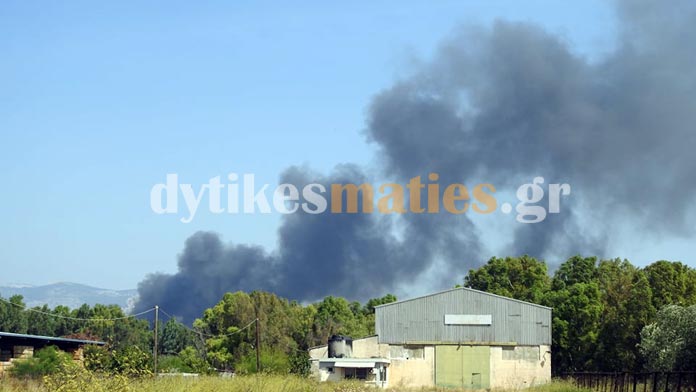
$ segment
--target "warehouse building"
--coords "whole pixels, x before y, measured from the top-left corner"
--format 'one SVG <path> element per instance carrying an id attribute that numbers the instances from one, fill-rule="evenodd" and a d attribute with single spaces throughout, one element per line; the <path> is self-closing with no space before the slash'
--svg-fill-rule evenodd
<path id="1" fill-rule="evenodd" d="M 310 349 L 313 375 L 322 381 L 356 378 L 380 387 L 428 387 L 432 386 L 477 389 L 506 388 L 519 389 L 551 381 L 551 308 L 466 288 L 457 288 L 421 297 L 382 305 L 375 308 L 375 336 L 352 340 L 346 337 L 332 337 L 328 345 Z"/>

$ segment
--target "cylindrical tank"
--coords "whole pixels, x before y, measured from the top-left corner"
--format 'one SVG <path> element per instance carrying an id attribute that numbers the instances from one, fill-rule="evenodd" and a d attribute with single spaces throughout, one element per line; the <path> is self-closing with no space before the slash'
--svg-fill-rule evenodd
<path id="1" fill-rule="evenodd" d="M 334 335 L 329 338 L 328 343 L 328 358 L 352 358 L 352 338 L 347 336 L 338 335 Z"/>

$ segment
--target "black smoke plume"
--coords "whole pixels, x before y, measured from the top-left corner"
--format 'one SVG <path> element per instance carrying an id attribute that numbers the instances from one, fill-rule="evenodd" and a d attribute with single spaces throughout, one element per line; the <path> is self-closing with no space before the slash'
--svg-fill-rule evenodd
<path id="1" fill-rule="evenodd" d="M 579 253 L 602 255 L 612 243 L 614 230 L 627 226 L 658 234 L 687 235 L 691 233 L 696 186 L 696 130 L 696 8 L 692 2 L 625 1 L 617 4 L 619 33 L 614 50 L 593 62 L 574 52 L 568 43 L 534 25 L 499 21 L 489 28 L 464 27 L 444 42 L 432 61 L 377 95 L 370 104 L 366 132 L 367 139 L 378 146 L 382 177 L 405 184 L 409 178 L 438 172 L 441 184 L 456 182 L 471 184 L 474 178 L 495 184 L 500 189 L 513 189 L 540 174 L 550 181 L 572 183 L 573 195 L 564 212 L 532 225 L 518 224 L 506 250 L 511 254 L 529 254 L 541 258 Z M 449 287 L 486 258 L 476 226 L 468 217 L 445 214 L 404 214 L 397 219 L 377 214 L 286 214 L 278 231 L 279 247 L 271 252 L 255 246 L 224 244 L 216 233 L 198 232 L 187 240 L 176 275 L 154 274 L 139 284 L 139 309 L 157 303 L 189 321 L 220 299 L 225 291 L 265 289 L 296 300 L 313 300 L 332 294 L 360 300 L 428 281 L 432 286 Z M 374 182 L 361 167 L 345 164 L 326 176 L 301 167 L 290 167 L 281 176 L 281 183 L 351 183 Z"/>

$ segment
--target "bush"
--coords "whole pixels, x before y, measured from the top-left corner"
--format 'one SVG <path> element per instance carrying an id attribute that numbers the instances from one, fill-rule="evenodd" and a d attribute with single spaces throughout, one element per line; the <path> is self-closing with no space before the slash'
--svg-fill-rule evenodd
<path id="1" fill-rule="evenodd" d="M 130 346 L 112 352 L 113 362 L 113 372 L 129 377 L 145 376 L 152 375 L 152 371 L 153 365 L 152 360 L 152 356 L 147 352 L 142 351 L 138 346 Z"/>
<path id="2" fill-rule="evenodd" d="M 214 373 L 214 369 L 200 356 L 198 352 L 193 346 L 188 346 L 180 352 L 178 356 L 182 363 L 183 367 L 183 371 L 204 374 L 209 374 Z"/>
<path id="3" fill-rule="evenodd" d="M 309 376 L 311 368 L 310 358 L 308 352 L 304 351 L 296 351 L 290 356 L 289 360 L 290 372 L 297 375 L 304 377 Z"/>
<path id="4" fill-rule="evenodd" d="M 164 355 L 159 357 L 158 362 L 158 371 L 165 373 L 172 373 L 189 372 L 185 367 L 181 359 L 178 355 Z"/>
<path id="5" fill-rule="evenodd" d="M 161 372 L 172 373 L 188 373 L 209 374 L 214 373 L 214 369 L 200 356 L 196 349 L 190 346 L 186 346 L 178 355 L 169 355 L 160 357 L 158 368 Z"/>
<path id="6" fill-rule="evenodd" d="M 85 350 L 85 368 L 89 370 L 102 373 L 117 374 L 129 377 L 145 376 L 152 375 L 152 370 L 153 366 L 151 353 L 142 351 L 138 346 L 131 346 L 116 350 L 110 351 L 104 347 L 88 346 Z"/>
<path id="7" fill-rule="evenodd" d="M 113 368 L 113 357 L 110 351 L 105 346 L 87 345 L 84 349 L 84 362 L 85 368 L 92 371 L 105 372 L 111 372 Z"/>
<path id="8" fill-rule="evenodd" d="M 81 392 L 85 391 L 96 392 L 124 392 L 135 391 L 136 389 L 131 388 L 128 377 L 121 375 L 110 375 L 96 372 L 92 372 L 76 364 L 71 363 L 62 365 L 61 371 L 54 374 L 48 375 L 43 378 L 43 383 L 46 390 L 54 392 Z"/>
<path id="9" fill-rule="evenodd" d="M 269 349 L 262 349 L 260 355 L 261 369 L 263 373 L 284 374 L 288 374 L 290 370 L 289 359 L 287 355 L 281 351 Z M 241 360 L 235 364 L 235 372 L 241 374 L 249 374 L 257 372 L 256 365 L 256 355 L 255 351 L 249 351 L 246 355 L 242 356 Z"/>
<path id="10" fill-rule="evenodd" d="M 32 358 L 15 361 L 9 371 L 12 376 L 26 378 L 36 378 L 55 373 L 61 370 L 62 366 L 68 364 L 72 363 L 72 359 L 71 355 L 62 351 L 54 346 L 48 346 L 35 352 Z"/>

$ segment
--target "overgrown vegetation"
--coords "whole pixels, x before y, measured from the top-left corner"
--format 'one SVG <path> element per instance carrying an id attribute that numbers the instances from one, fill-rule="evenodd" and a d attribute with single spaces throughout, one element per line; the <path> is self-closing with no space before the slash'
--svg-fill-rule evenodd
<path id="1" fill-rule="evenodd" d="M 85 369 L 106 374 L 116 374 L 128 377 L 146 376 L 152 374 L 153 365 L 151 354 L 142 350 L 137 346 L 132 346 L 109 350 L 108 348 L 97 346 L 89 346 L 85 348 Z"/>

